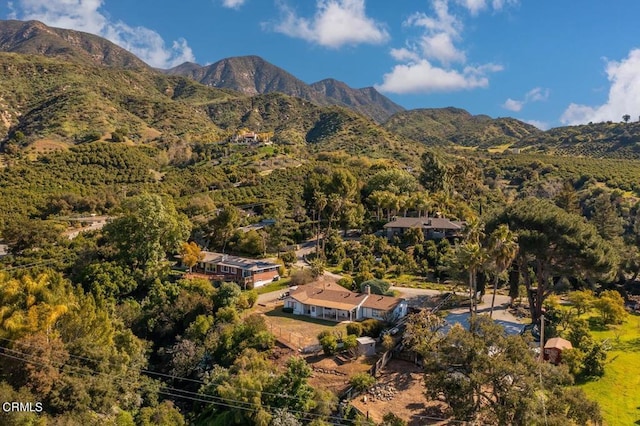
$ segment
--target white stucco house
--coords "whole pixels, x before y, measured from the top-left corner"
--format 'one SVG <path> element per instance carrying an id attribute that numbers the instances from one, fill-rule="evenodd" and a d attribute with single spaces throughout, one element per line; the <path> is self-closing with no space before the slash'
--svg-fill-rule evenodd
<path id="1" fill-rule="evenodd" d="M 387 296 L 376 295 L 369 292 L 363 293 L 357 293 L 346 289 L 335 283 L 313 283 L 304 285 L 291 290 L 285 301 L 285 307 L 292 308 L 295 315 L 302 315 L 334 321 L 356 321 L 370 318 L 374 319 L 394 321 L 407 315 L 407 303 L 405 299 Z"/>

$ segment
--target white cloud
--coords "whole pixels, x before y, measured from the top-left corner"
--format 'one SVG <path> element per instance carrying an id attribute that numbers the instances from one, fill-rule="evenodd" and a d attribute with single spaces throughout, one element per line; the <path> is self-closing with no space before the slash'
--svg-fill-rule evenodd
<path id="1" fill-rule="evenodd" d="M 504 103 L 502 106 L 506 109 L 510 111 L 518 112 L 522 110 L 524 103 L 523 101 L 519 101 L 508 98 Z"/>
<path id="2" fill-rule="evenodd" d="M 458 4 L 459 4 L 465 8 L 474 16 L 478 15 L 482 11 L 492 8 L 494 11 L 498 11 L 502 10 L 505 6 L 510 5 L 517 5 L 519 2 L 519 0 L 493 0 L 489 1 L 485 0 L 456 0 Z"/>
<path id="3" fill-rule="evenodd" d="M 420 29 L 421 33 L 417 38 L 407 41 L 405 47 L 391 49 L 390 54 L 399 63 L 391 71 L 383 76 L 383 83 L 376 86 L 379 90 L 394 93 L 420 93 L 447 92 L 487 87 L 489 83 L 488 74 L 502 70 L 502 66 L 490 63 L 479 65 L 467 65 L 467 53 L 458 46 L 463 40 L 464 24 L 461 17 L 451 12 L 450 6 L 455 2 L 463 7 L 463 9 L 474 15 L 489 7 L 485 0 L 433 0 L 431 13 L 416 12 L 404 22 L 404 27 Z"/>
<path id="4" fill-rule="evenodd" d="M 539 102 L 548 100 L 551 90 L 539 87 L 536 87 L 528 92 L 525 96 L 525 102 Z"/>
<path id="5" fill-rule="evenodd" d="M 194 61 L 194 54 L 185 39 L 174 40 L 171 47 L 167 47 L 163 39 L 157 32 L 145 27 L 132 27 L 121 21 L 112 21 L 101 10 L 106 0 L 18 0 L 13 2 L 13 13 L 15 17 L 24 20 L 39 20 L 50 26 L 77 30 L 99 35 L 130 51 L 152 66 L 162 68 L 168 68 L 186 61 Z"/>
<path id="6" fill-rule="evenodd" d="M 364 0 L 317 0 L 315 15 L 310 19 L 297 16 L 296 12 L 283 2 L 277 2 L 283 15 L 283 20 L 275 26 L 275 31 L 292 37 L 298 38 L 330 48 L 338 48 L 346 45 L 369 44 L 381 44 L 389 40 L 389 35 L 383 24 L 377 22 L 366 15 Z"/>
<path id="7" fill-rule="evenodd" d="M 550 127 L 549 123 L 543 121 L 535 120 L 521 120 L 524 121 L 524 122 L 534 126 L 541 130 L 548 130 Z"/>
<path id="8" fill-rule="evenodd" d="M 460 4 L 464 7 L 469 10 L 469 11 L 472 15 L 476 15 L 487 7 L 486 0 L 458 0 L 459 5 Z"/>
<path id="9" fill-rule="evenodd" d="M 583 124 L 589 122 L 620 121 L 625 114 L 629 114 L 633 117 L 637 117 L 640 112 L 640 49 L 634 49 L 629 52 L 628 57 L 620 61 L 608 61 L 605 68 L 610 85 L 607 102 L 599 106 L 590 106 L 571 103 L 561 116 L 561 123 L 569 125 Z"/>
<path id="10" fill-rule="evenodd" d="M 399 94 L 418 93 L 448 92 L 487 87 L 490 82 L 485 75 L 487 71 L 500 70 L 499 66 L 466 67 L 461 71 L 433 66 L 428 60 L 424 59 L 419 62 L 407 64 L 396 65 L 391 72 L 384 75 L 382 85 L 376 85 L 377 90 Z"/>
<path id="11" fill-rule="evenodd" d="M 509 97 L 502 105 L 502 107 L 510 111 L 518 112 L 522 110 L 526 104 L 533 102 L 542 102 L 548 100 L 550 94 L 550 90 L 546 88 L 536 87 L 526 93 L 523 100 L 515 100 Z"/>
<path id="12" fill-rule="evenodd" d="M 227 8 L 235 9 L 239 9 L 246 1 L 247 0 L 222 0 L 222 5 Z"/>

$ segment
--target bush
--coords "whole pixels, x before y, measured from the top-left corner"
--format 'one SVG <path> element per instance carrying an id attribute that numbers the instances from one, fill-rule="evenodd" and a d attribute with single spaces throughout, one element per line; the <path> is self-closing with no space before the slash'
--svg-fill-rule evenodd
<path id="1" fill-rule="evenodd" d="M 366 281 L 365 281 L 360 284 L 360 289 L 362 293 L 366 292 L 366 286 L 369 286 L 372 294 L 383 295 L 387 293 L 390 287 L 390 283 L 386 281 L 379 279 L 371 279 Z"/>
<path id="2" fill-rule="evenodd" d="M 346 276 L 337 281 L 337 284 L 344 288 L 348 290 L 353 290 L 353 286 L 354 282 L 352 278 L 348 276 Z"/>
<path id="3" fill-rule="evenodd" d="M 280 257 L 286 265 L 291 265 L 296 262 L 297 258 L 295 252 L 293 251 L 288 251 L 280 255 Z"/>
<path id="4" fill-rule="evenodd" d="M 355 390 L 360 391 L 364 391 L 375 384 L 376 381 L 374 377 L 367 373 L 357 373 L 350 378 L 349 383 Z"/>
<path id="5" fill-rule="evenodd" d="M 354 263 L 352 259 L 348 258 L 343 261 L 341 266 L 343 272 L 352 272 L 354 268 Z"/>
<path id="6" fill-rule="evenodd" d="M 362 327 L 360 323 L 348 323 L 346 329 L 348 335 L 354 335 L 358 337 L 360 337 L 361 336 L 363 331 Z"/>
<path id="7" fill-rule="evenodd" d="M 294 309 L 291 307 L 283 307 L 282 310 L 283 313 L 293 313 Z"/>
<path id="8" fill-rule="evenodd" d="M 310 270 L 306 269 L 294 272 L 291 276 L 291 280 L 290 285 L 294 286 L 307 284 L 313 281 L 314 279 L 312 275 Z"/>
<path id="9" fill-rule="evenodd" d="M 382 321 L 374 319 L 368 319 L 361 322 L 360 325 L 362 328 L 362 336 L 368 336 L 374 338 L 378 338 L 384 327 L 384 323 Z"/>
<path id="10" fill-rule="evenodd" d="M 335 353 L 337 349 L 338 343 L 336 338 L 332 333 L 322 335 L 323 333 L 320 334 L 323 336 L 319 338 L 319 340 L 325 355 L 331 355 Z"/>

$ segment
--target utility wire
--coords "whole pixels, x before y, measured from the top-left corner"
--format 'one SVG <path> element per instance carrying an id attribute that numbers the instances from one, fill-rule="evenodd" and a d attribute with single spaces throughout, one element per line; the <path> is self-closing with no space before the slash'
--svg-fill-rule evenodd
<path id="1" fill-rule="evenodd" d="M 247 404 L 251 407 L 235 405 L 232 407 L 243 409 L 253 410 L 257 407 L 251 402 L 234 400 L 229 398 L 178 389 L 163 385 L 163 389 L 175 392 L 181 392 L 190 395 L 177 395 L 186 399 L 197 399 L 201 402 L 230 406 L 223 403 Z M 84 377 L 92 377 L 93 373 L 104 376 L 111 377 L 110 374 L 96 371 L 86 368 L 69 365 L 64 363 L 58 362 L 59 368 L 65 366 L 80 371 Z M 333 416 L 324 416 L 313 413 L 309 413 L 288 409 L 287 411 L 293 414 L 298 414 L 302 416 L 314 416 L 315 418 L 334 419 L 343 422 L 348 420 Z M 0 352 L 0 356 L 4 356 L 46 367 L 51 366 L 51 360 L 48 364 Z M 0 348 L 21 355 L 33 358 L 42 359 L 38 356 L 22 352 L 2 346 Z M 293 398 L 287 395 L 271 394 L 252 389 L 242 388 L 236 388 L 239 389 L 277 396 L 286 396 Z M 119 376 L 115 377 L 119 379 L 125 379 L 125 377 Z M 140 371 L 140 369 L 132 368 L 131 369 Z M 272 407 L 266 406 L 262 406 L 270 409 Z M 97 361 L 87 358 L 83 358 L 88 360 Z M 6 341 L 11 339 L 2 339 Z M 159 393 L 167 393 L 163 391 Z M 269 412 L 273 414 L 269 409 Z"/>

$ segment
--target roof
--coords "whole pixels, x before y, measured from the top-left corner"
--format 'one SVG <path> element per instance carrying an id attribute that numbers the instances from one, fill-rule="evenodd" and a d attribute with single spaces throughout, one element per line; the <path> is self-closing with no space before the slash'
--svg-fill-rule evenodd
<path id="1" fill-rule="evenodd" d="M 224 266 L 239 268 L 245 270 L 256 271 L 273 268 L 276 268 L 280 265 L 258 259 L 253 259 L 234 256 L 213 252 L 203 251 L 204 259 L 203 257 L 203 262 L 217 264 Z"/>
<path id="2" fill-rule="evenodd" d="M 380 310 L 387 311 L 394 309 L 404 299 L 388 296 L 383 296 L 375 294 L 372 294 L 367 298 L 362 306 L 368 308 Z"/>
<path id="3" fill-rule="evenodd" d="M 572 345 L 571 342 L 565 339 L 559 337 L 555 337 L 548 340 L 545 345 L 543 349 L 558 349 L 562 350 L 567 349 L 572 349 Z"/>
<path id="4" fill-rule="evenodd" d="M 312 283 L 305 285 L 299 286 L 295 290 L 291 290 L 290 297 L 301 303 L 336 309 L 346 310 L 350 310 L 358 306 L 387 311 L 394 309 L 403 299 L 388 296 L 370 295 L 350 291 L 334 283 Z"/>
<path id="5" fill-rule="evenodd" d="M 395 219 L 395 220 L 384 225 L 384 228 L 410 228 L 433 229 L 459 230 L 463 228 L 465 222 L 458 221 L 454 221 L 444 218 L 416 217 L 401 217 Z"/>
<path id="6" fill-rule="evenodd" d="M 290 297 L 303 304 L 320 306 L 328 308 L 344 310 L 351 310 L 357 307 L 368 298 L 366 294 L 353 292 L 346 289 L 337 284 L 327 283 L 325 284 L 315 283 L 299 286 L 297 289 L 290 292 Z"/>
<path id="7" fill-rule="evenodd" d="M 364 345 L 371 344 L 375 344 L 376 342 L 376 340 L 368 336 L 362 336 L 364 337 L 359 337 L 356 339 L 359 344 Z"/>

